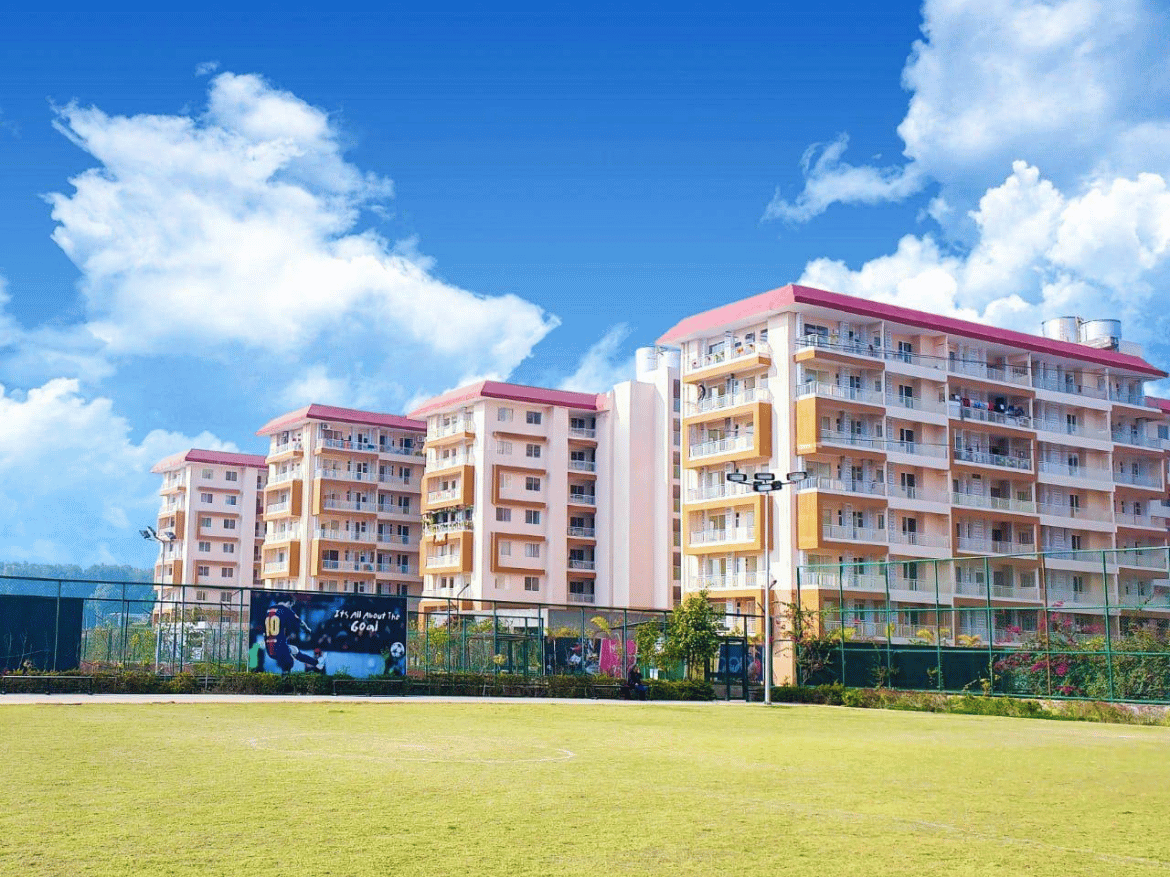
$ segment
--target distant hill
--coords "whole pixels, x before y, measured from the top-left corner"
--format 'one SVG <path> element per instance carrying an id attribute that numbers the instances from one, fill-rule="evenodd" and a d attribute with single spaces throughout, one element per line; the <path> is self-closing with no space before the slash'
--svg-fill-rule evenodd
<path id="1" fill-rule="evenodd" d="M 73 564 L 45 564 L 21 562 L 0 562 L 0 575 L 14 578 L 0 578 L 0 594 L 15 594 L 56 596 L 58 588 L 54 581 L 30 581 L 21 577 L 60 580 L 62 596 L 87 598 L 85 610 L 85 622 L 87 626 L 100 625 L 120 616 L 123 596 L 132 603 L 127 607 L 132 615 L 148 614 L 154 601 L 151 570 L 124 565 L 97 564 L 86 567 Z"/>

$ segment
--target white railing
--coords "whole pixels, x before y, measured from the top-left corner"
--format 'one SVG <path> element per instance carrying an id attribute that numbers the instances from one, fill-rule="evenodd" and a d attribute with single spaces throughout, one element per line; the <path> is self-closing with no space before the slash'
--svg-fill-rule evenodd
<path id="1" fill-rule="evenodd" d="M 1037 507 L 1039 514 L 1050 516 L 1102 522 L 1109 522 L 1108 511 L 1098 510 L 1087 507 L 1073 507 L 1065 503 L 1040 503 Z"/>
<path id="2" fill-rule="evenodd" d="M 322 501 L 322 507 L 324 510 L 337 511 L 358 511 L 373 512 L 375 509 L 375 503 L 368 500 L 347 500 L 331 497 L 325 497 Z"/>
<path id="3" fill-rule="evenodd" d="M 1056 603 L 1069 604 L 1078 604 L 1093 605 L 1102 601 L 1096 597 L 1088 591 L 1076 591 L 1069 588 L 1058 588 L 1050 586 L 1047 591 L 1049 606 Z"/>
<path id="4" fill-rule="evenodd" d="M 326 559 L 321 559 L 320 564 L 322 570 L 353 572 L 374 572 L 375 565 L 373 561 L 353 561 Z"/>
<path id="5" fill-rule="evenodd" d="M 284 453 L 290 450 L 301 451 L 303 448 L 302 440 L 298 437 L 297 439 L 271 445 L 269 454 L 274 456 Z"/>
<path id="6" fill-rule="evenodd" d="M 699 502 L 712 499 L 721 499 L 753 495 L 753 491 L 741 485 L 722 480 L 713 484 L 709 484 L 688 490 L 687 495 L 687 502 Z"/>
<path id="7" fill-rule="evenodd" d="M 1067 421 L 1048 418 L 1042 419 L 1038 418 L 1033 421 L 1034 427 L 1038 430 L 1063 435 L 1073 435 L 1085 438 L 1107 441 L 1109 437 L 1109 433 L 1105 429 L 1091 428 L 1079 423 L 1071 426 Z"/>
<path id="8" fill-rule="evenodd" d="M 991 423 L 1028 429 L 1033 421 L 1027 414 L 1014 415 L 995 411 L 984 407 L 964 406 L 958 403 L 950 402 L 950 416 L 965 420 L 970 420 L 978 422 Z"/>
<path id="9" fill-rule="evenodd" d="M 284 501 L 270 504 L 265 507 L 264 513 L 268 516 L 280 514 L 287 512 L 290 508 L 290 501 L 286 500 Z"/>
<path id="10" fill-rule="evenodd" d="M 580 538 L 596 538 L 596 531 L 594 527 L 575 527 L 571 526 L 567 528 L 567 534 L 569 537 Z"/>
<path id="11" fill-rule="evenodd" d="M 690 415 L 729 408 L 751 403 L 770 401 L 771 395 L 766 388 L 757 387 L 730 393 L 716 393 L 712 392 L 703 398 L 687 404 L 687 413 Z"/>
<path id="12" fill-rule="evenodd" d="M 382 484 L 396 486 L 400 484 L 404 486 L 409 487 L 412 483 L 410 476 L 401 476 L 388 473 L 379 473 L 377 477 L 377 481 Z"/>
<path id="13" fill-rule="evenodd" d="M 374 543 L 378 540 L 372 532 L 327 528 L 318 528 L 315 532 L 316 538 L 334 541 L 349 542 Z"/>
<path id="14" fill-rule="evenodd" d="M 403 575 L 417 575 L 419 571 L 411 564 L 403 564 L 378 562 L 375 566 L 376 571 L 382 573 L 389 573 Z"/>
<path id="15" fill-rule="evenodd" d="M 428 470 L 428 474 L 433 471 L 438 471 L 473 464 L 473 458 L 469 455 L 461 453 L 444 457 L 436 454 L 429 455 L 426 460 L 426 466 Z"/>
<path id="16" fill-rule="evenodd" d="M 1075 380 L 1071 381 L 1052 378 L 1045 378 L 1038 375 L 1033 375 L 1032 387 L 1039 389 L 1098 399 L 1106 399 L 1106 394 L 1103 389 L 1076 384 Z"/>
<path id="17" fill-rule="evenodd" d="M 595 603 L 595 594 L 589 593 L 569 592 L 568 597 L 568 602 L 574 604 L 591 604 Z"/>
<path id="18" fill-rule="evenodd" d="M 595 560 L 583 559 L 569 559 L 568 564 L 568 569 L 579 570 L 595 570 Z"/>
<path id="19" fill-rule="evenodd" d="M 1091 467 L 1078 465 L 1072 466 L 1065 463 L 1048 460 L 1041 460 L 1038 465 L 1038 471 L 1042 473 L 1094 481 L 1108 482 L 1112 480 L 1112 474 L 1111 470 L 1098 467 Z"/>
<path id="20" fill-rule="evenodd" d="M 376 505 L 378 514 L 409 516 L 414 516 L 410 506 L 401 506 L 397 504 L 389 502 L 380 502 Z"/>
<path id="21" fill-rule="evenodd" d="M 721 529 L 711 529 L 692 531 L 690 535 L 690 541 L 691 545 L 725 543 L 742 543 L 754 540 L 756 531 L 754 527 L 736 527 Z"/>
<path id="22" fill-rule="evenodd" d="M 842 479 L 823 476 L 813 476 L 799 483 L 798 490 L 824 490 L 862 495 L 881 496 L 886 496 L 886 483 L 878 481 L 859 481 Z"/>
<path id="23" fill-rule="evenodd" d="M 459 554 L 444 554 L 442 555 L 428 555 L 425 564 L 428 568 L 443 568 L 458 567 L 461 563 L 461 558 Z"/>
<path id="24" fill-rule="evenodd" d="M 924 411 L 938 413 L 944 413 L 948 410 L 945 402 L 916 397 L 908 397 L 887 391 L 885 397 L 886 403 L 889 407 L 900 408 L 917 411 Z"/>
<path id="25" fill-rule="evenodd" d="M 572 503 L 592 506 L 596 506 L 596 496 L 588 494 L 571 492 L 569 495 L 569 502 Z"/>
<path id="26" fill-rule="evenodd" d="M 1133 392 L 1111 389 L 1109 393 L 1109 399 L 1116 402 L 1143 407 L 1146 407 L 1146 398 L 1142 392 Z"/>
<path id="27" fill-rule="evenodd" d="M 691 446 L 689 450 L 689 455 L 691 459 L 728 453 L 751 449 L 754 444 L 754 433 L 748 433 L 743 435 L 714 440 L 702 441 Z"/>
<path id="28" fill-rule="evenodd" d="M 319 467 L 315 469 L 315 477 L 320 478 L 325 478 L 333 480 L 341 480 L 372 483 L 378 480 L 376 473 L 328 467 Z"/>
<path id="29" fill-rule="evenodd" d="M 474 528 L 473 522 L 469 520 L 458 520 L 454 521 L 449 521 L 433 523 L 428 522 L 424 524 L 424 531 L 429 534 L 437 534 L 472 531 Z"/>
<path id="30" fill-rule="evenodd" d="M 301 538 L 302 532 L 301 526 L 299 525 L 275 529 L 272 532 L 264 534 L 264 539 L 275 542 L 296 540 Z"/>
<path id="31" fill-rule="evenodd" d="M 571 458 L 568 465 L 569 469 L 578 471 L 593 472 L 596 470 L 596 465 L 595 461 L 583 460 L 572 460 Z"/>
<path id="32" fill-rule="evenodd" d="M 456 418 L 446 424 L 442 424 L 436 425 L 434 431 L 428 433 L 428 438 L 440 438 L 463 432 L 470 433 L 474 433 L 474 421 L 470 418 Z"/>
<path id="33" fill-rule="evenodd" d="M 884 438 L 872 435 L 828 430 L 821 430 L 817 438 L 820 443 L 870 448 L 881 450 L 885 450 L 886 442 Z"/>
<path id="34" fill-rule="evenodd" d="M 428 502 L 432 503 L 441 502 L 454 499 L 461 494 L 461 489 L 459 486 L 436 491 L 430 491 L 427 495 Z"/>
<path id="35" fill-rule="evenodd" d="M 423 448 L 412 445 L 408 447 L 403 445 L 395 444 L 379 444 L 378 449 L 379 453 L 407 457 L 421 457 L 425 456 L 425 452 Z"/>
<path id="36" fill-rule="evenodd" d="M 888 532 L 888 540 L 891 544 L 912 545 L 934 548 L 948 548 L 950 544 L 949 537 L 922 533 L 893 530 Z"/>
<path id="37" fill-rule="evenodd" d="M 1117 483 L 1126 484 L 1144 487 L 1161 488 L 1162 484 L 1161 478 L 1143 473 L 1136 473 L 1120 471 L 1114 472 L 1114 481 Z"/>
<path id="38" fill-rule="evenodd" d="M 911 442 L 896 440 L 889 440 L 886 444 L 887 451 L 891 453 L 899 453 L 908 455 L 938 459 L 945 459 L 947 455 L 947 449 L 945 445 L 939 444 L 928 444 L 920 442 Z"/>
<path id="39" fill-rule="evenodd" d="M 827 540 L 836 541 L 855 541 L 877 543 L 885 543 L 887 539 L 887 530 L 873 528 L 838 525 L 822 525 L 822 537 Z"/>
<path id="40" fill-rule="evenodd" d="M 265 562 L 263 565 L 263 572 L 266 574 L 272 574 L 284 572 L 287 572 L 289 568 L 289 562 L 287 559 L 282 561 L 275 561 Z"/>
<path id="41" fill-rule="evenodd" d="M 988 496 L 964 492 L 952 492 L 952 505 L 967 507 L 982 508 L 1028 514 L 1036 514 L 1036 504 L 1031 501 Z"/>
<path id="42" fill-rule="evenodd" d="M 765 577 L 762 571 L 749 572 L 700 575 L 694 580 L 694 584 L 697 589 L 720 590 L 760 588 L 765 587 Z"/>
<path id="43" fill-rule="evenodd" d="M 1117 551 L 1115 556 L 1117 563 L 1131 567 L 1135 566 L 1144 568 L 1163 569 L 1167 567 L 1166 548 L 1147 548 L 1138 550 Z"/>
<path id="44" fill-rule="evenodd" d="M 719 365 L 733 363 L 760 355 L 765 357 L 770 356 L 770 348 L 768 344 L 761 342 L 753 342 L 737 345 L 730 349 L 707 354 L 692 358 L 688 360 L 688 365 L 684 372 L 689 374 Z"/>
<path id="45" fill-rule="evenodd" d="M 882 392 L 858 387 L 844 386 L 822 382 L 811 381 L 801 385 L 797 389 L 798 397 L 816 396 L 826 398 L 861 402 L 871 404 L 884 406 L 885 398 Z"/>
<path id="46" fill-rule="evenodd" d="M 1151 436 L 1146 433 L 1123 429 L 1111 431 L 1113 442 L 1156 449 L 1160 450 L 1163 449 L 1163 440 L 1155 436 Z"/>
<path id="47" fill-rule="evenodd" d="M 992 540 L 985 538 L 966 537 L 960 536 L 956 538 L 956 545 L 957 549 L 962 551 L 986 554 L 990 554 L 994 553 Z"/>
<path id="48" fill-rule="evenodd" d="M 884 576 L 879 575 L 846 573 L 842 575 L 834 573 L 818 572 L 813 572 L 801 576 L 801 586 L 815 587 L 823 589 L 836 589 L 875 591 L 884 590 L 886 581 Z"/>
<path id="49" fill-rule="evenodd" d="M 1014 456 L 967 448 L 954 448 L 955 460 L 1019 470 L 1032 471 L 1032 462 L 1030 456 L 1023 456 L 1018 454 Z"/>
<path id="50" fill-rule="evenodd" d="M 1000 383 L 1009 383 L 1022 386 L 1029 386 L 1029 369 L 1024 366 L 994 366 L 981 362 L 966 361 L 957 359 L 949 363 L 949 369 L 952 373 L 972 376 Z"/>
<path id="51" fill-rule="evenodd" d="M 950 504 L 950 494 L 946 491 L 929 489 L 918 487 L 904 487 L 900 485 L 888 485 L 888 496 L 892 498 Z"/>
<path id="52" fill-rule="evenodd" d="M 268 478 L 267 485 L 270 486 L 277 485 L 293 481 L 302 477 L 302 469 L 298 466 L 272 475 Z"/>
<path id="53" fill-rule="evenodd" d="M 376 452 L 377 448 L 374 444 L 367 442 L 358 442 L 333 438 L 322 438 L 322 445 L 324 448 L 344 450 L 352 450 L 362 452 Z"/>
<path id="54" fill-rule="evenodd" d="M 589 439 L 592 439 L 596 438 L 596 429 L 592 428 L 576 427 L 569 427 L 569 433 L 570 437 Z"/>

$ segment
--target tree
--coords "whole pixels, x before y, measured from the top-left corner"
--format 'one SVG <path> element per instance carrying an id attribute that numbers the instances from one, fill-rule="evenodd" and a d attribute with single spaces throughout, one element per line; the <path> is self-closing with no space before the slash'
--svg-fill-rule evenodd
<path id="1" fill-rule="evenodd" d="M 706 667 L 718 651 L 721 631 L 718 614 L 708 599 L 708 592 L 704 590 L 688 597 L 674 609 L 667 621 L 665 643 L 663 654 L 668 661 L 674 662 L 685 661 L 687 676 L 694 679 L 700 667 Z"/>

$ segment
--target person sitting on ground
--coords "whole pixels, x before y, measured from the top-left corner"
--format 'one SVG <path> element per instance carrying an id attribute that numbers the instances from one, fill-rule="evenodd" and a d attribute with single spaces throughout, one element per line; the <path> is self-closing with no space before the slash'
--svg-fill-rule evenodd
<path id="1" fill-rule="evenodd" d="M 636 664 L 631 666 L 628 672 L 626 685 L 631 698 L 636 697 L 645 701 L 647 693 L 647 687 L 642 681 L 642 676 Z"/>

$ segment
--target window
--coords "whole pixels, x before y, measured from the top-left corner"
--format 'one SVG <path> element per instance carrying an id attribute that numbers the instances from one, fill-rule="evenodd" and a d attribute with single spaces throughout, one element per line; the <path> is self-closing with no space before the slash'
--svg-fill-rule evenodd
<path id="1" fill-rule="evenodd" d="M 539 591 L 539 577 L 533 576 L 524 576 L 524 590 L 529 591 Z"/>
<path id="2" fill-rule="evenodd" d="M 500 556 L 507 557 L 511 556 L 511 541 L 501 540 L 498 544 Z"/>
<path id="3" fill-rule="evenodd" d="M 222 549 L 224 554 L 235 554 L 235 547 L 234 543 L 227 542 L 223 544 Z"/>
<path id="4" fill-rule="evenodd" d="M 213 470 L 208 468 L 201 469 L 201 478 L 204 480 L 211 480 L 213 477 Z"/>
<path id="5" fill-rule="evenodd" d="M 212 525 L 212 518 L 209 516 L 204 516 L 199 519 L 199 527 L 210 528 Z"/>
<path id="6" fill-rule="evenodd" d="M 503 507 L 496 507 L 496 522 L 511 522 L 511 509 Z"/>
<path id="7" fill-rule="evenodd" d="M 539 525 L 541 522 L 541 511 L 534 509 L 528 509 L 525 513 L 526 524 L 533 525 Z"/>
<path id="8" fill-rule="evenodd" d="M 231 482 L 238 482 L 239 477 L 239 473 L 235 471 L 229 471 L 225 473 L 225 480 Z"/>
<path id="9" fill-rule="evenodd" d="M 412 467 L 399 467 L 399 474 L 402 480 L 405 484 L 409 484 L 412 476 Z"/>
<path id="10" fill-rule="evenodd" d="M 540 547 L 539 543 L 527 543 L 525 546 L 525 557 L 530 558 L 540 558 Z"/>
<path id="11" fill-rule="evenodd" d="M 542 422 L 542 414 L 538 411 L 526 411 L 526 422 L 531 425 L 540 425 Z"/>
<path id="12" fill-rule="evenodd" d="M 197 590 L 195 593 L 195 598 L 197 602 L 203 602 L 207 600 L 207 592 L 203 590 Z"/>
<path id="13" fill-rule="evenodd" d="M 531 458 L 541 458 L 541 449 L 540 445 L 530 443 L 526 445 L 526 457 Z"/>
<path id="14" fill-rule="evenodd" d="M 258 473 L 256 481 L 256 485 L 258 489 L 263 487 L 264 485 L 263 479 L 263 475 L 259 474 Z"/>
<path id="15" fill-rule="evenodd" d="M 541 480 L 539 477 L 527 476 L 525 482 L 525 489 L 528 491 L 539 491 L 541 488 Z"/>
<path id="16" fill-rule="evenodd" d="M 236 529 L 236 521 L 233 519 L 226 519 L 223 521 L 224 529 L 232 530 Z"/>
<path id="17" fill-rule="evenodd" d="M 210 567 L 207 565 L 198 565 L 197 568 L 197 575 L 202 576 L 208 576 L 210 573 Z"/>
<path id="18" fill-rule="evenodd" d="M 497 453 L 503 455 L 510 455 L 512 452 L 512 442 L 500 440 L 497 445 Z"/>
<path id="19" fill-rule="evenodd" d="M 211 549 L 211 543 L 208 541 L 199 541 L 198 544 L 198 550 L 202 552 L 209 552 Z"/>
<path id="20" fill-rule="evenodd" d="M 212 504 L 214 498 L 212 493 L 208 492 L 201 492 L 200 497 L 201 502 L 205 504 Z"/>
<path id="21" fill-rule="evenodd" d="M 221 603 L 228 603 L 232 602 L 233 598 L 233 594 L 230 592 L 220 592 L 220 599 Z"/>
<path id="22" fill-rule="evenodd" d="M 221 570 L 221 578 L 234 578 L 234 569 L 231 567 L 222 567 Z"/>
<path id="23" fill-rule="evenodd" d="M 497 412 L 497 418 L 499 422 L 511 422 L 513 418 L 513 410 L 510 408 L 500 407 Z"/>
<path id="24" fill-rule="evenodd" d="M 228 495 L 225 497 L 226 505 L 233 506 L 238 504 L 238 497 L 234 495 Z"/>

